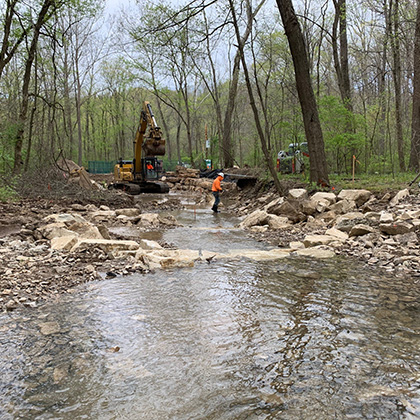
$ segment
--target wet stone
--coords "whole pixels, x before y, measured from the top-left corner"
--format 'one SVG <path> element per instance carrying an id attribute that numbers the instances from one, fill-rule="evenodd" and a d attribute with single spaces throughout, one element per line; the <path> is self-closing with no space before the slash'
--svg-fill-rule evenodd
<path id="1" fill-rule="evenodd" d="M 49 335 L 58 333 L 61 331 L 60 327 L 58 323 L 54 321 L 50 322 L 47 322 L 39 324 L 41 334 L 45 335 Z"/>

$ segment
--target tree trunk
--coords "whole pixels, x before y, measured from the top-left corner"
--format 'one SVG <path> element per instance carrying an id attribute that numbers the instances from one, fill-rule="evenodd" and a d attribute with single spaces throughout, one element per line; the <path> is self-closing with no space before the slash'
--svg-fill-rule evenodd
<path id="1" fill-rule="evenodd" d="M 181 165 L 182 163 L 181 155 L 180 138 L 181 126 L 181 122 L 179 118 L 177 126 L 176 139 L 177 152 L 178 164 Z"/>
<path id="2" fill-rule="evenodd" d="M 396 122 L 397 146 L 398 154 L 399 168 L 401 172 L 405 171 L 404 146 L 402 120 L 402 109 L 401 86 L 401 64 L 399 22 L 399 0 L 395 0 L 394 7 L 390 7 L 392 11 L 391 15 L 393 24 L 393 36 L 391 36 L 391 45 L 393 52 L 393 62 L 394 60 L 393 73 L 394 81 L 396 116 L 395 114 Z"/>
<path id="3" fill-rule="evenodd" d="M 38 91 L 37 61 L 37 57 L 35 57 L 34 72 L 35 70 L 35 81 L 34 86 L 35 96 L 33 105 L 31 111 L 31 113 L 29 121 L 28 144 L 27 148 L 27 152 L 25 160 L 24 169 L 25 173 L 27 171 L 29 167 L 29 163 L 32 149 L 32 140 L 34 121 L 35 114 L 37 105 Z"/>
<path id="4" fill-rule="evenodd" d="M 22 99 L 18 121 L 18 128 L 16 138 L 14 154 L 14 160 L 13 175 L 19 174 L 22 168 L 23 164 L 22 152 L 23 146 L 23 141 L 29 101 L 29 87 L 31 76 L 32 65 L 34 61 L 40 33 L 42 27 L 46 20 L 49 9 L 53 5 L 53 0 L 45 0 L 40 11 L 35 25 L 33 31 L 34 31 L 25 65 L 25 69 L 22 90 Z"/>
<path id="5" fill-rule="evenodd" d="M 297 91 L 302 111 L 306 137 L 308 142 L 310 166 L 310 181 L 315 182 L 319 185 L 328 185 L 329 183 L 326 157 L 325 153 L 323 136 L 318 113 L 317 105 L 311 82 L 310 75 L 309 65 L 302 32 L 294 10 L 293 5 L 291 0 L 277 0 L 277 4 L 279 9 L 288 41 L 294 65 Z"/>
<path id="6" fill-rule="evenodd" d="M 414 70 L 413 83 L 413 90 L 412 129 L 411 149 L 409 167 L 413 170 L 417 172 L 419 171 L 420 150 L 420 1 L 417 0 L 417 8 L 415 32 L 414 49 L 414 61 L 413 66 Z"/>
<path id="7" fill-rule="evenodd" d="M 351 91 L 348 56 L 347 25 L 347 15 L 346 0 L 334 0 L 335 12 L 335 16 L 333 26 L 333 35 L 332 39 L 334 64 L 336 71 L 340 94 L 343 103 L 349 114 L 346 119 L 346 125 L 345 130 L 347 134 L 355 134 L 355 129 L 353 121 L 353 107 Z M 353 157 L 357 151 L 353 149 L 349 151 L 347 147 L 346 150 L 347 160 L 345 157 L 345 162 L 352 162 Z M 338 45 L 337 40 L 339 40 L 339 48 Z"/>
<path id="8" fill-rule="evenodd" d="M 19 45 L 25 40 L 29 32 L 27 28 L 23 28 L 19 36 L 14 43 L 10 40 L 10 35 L 13 31 L 14 21 L 15 11 L 15 7 L 19 0 L 13 0 L 9 1 L 6 1 L 6 10 L 1 12 L 4 13 L 4 17 L 2 27 L 3 37 L 0 50 L 0 78 L 6 66 L 10 61 L 13 57 L 18 49 Z"/>
<path id="9" fill-rule="evenodd" d="M 83 153 L 82 133 L 81 110 L 81 86 L 79 70 L 78 65 L 78 61 L 75 64 L 75 78 L 76 90 L 75 94 L 76 108 L 77 128 L 78 128 L 77 132 L 78 136 L 78 165 L 82 167 Z"/>
<path id="10" fill-rule="evenodd" d="M 335 12 L 335 17 L 333 27 L 333 54 L 335 67 L 341 96 L 343 103 L 350 112 L 353 112 L 353 109 L 351 99 L 351 91 L 349 71 L 348 56 L 347 28 L 346 7 L 346 0 L 334 0 Z M 340 44 L 338 49 L 337 39 L 339 39 Z"/>
<path id="11" fill-rule="evenodd" d="M 386 107 L 387 103 L 386 92 L 386 76 L 388 60 L 387 52 L 388 50 L 388 39 L 391 34 L 391 25 L 389 17 L 389 10 L 387 0 L 384 0 L 384 4 L 385 30 L 383 43 L 383 47 L 378 79 L 378 90 L 380 109 L 378 124 L 378 131 L 379 135 L 378 144 L 378 152 L 379 156 L 384 156 L 386 149 Z"/>

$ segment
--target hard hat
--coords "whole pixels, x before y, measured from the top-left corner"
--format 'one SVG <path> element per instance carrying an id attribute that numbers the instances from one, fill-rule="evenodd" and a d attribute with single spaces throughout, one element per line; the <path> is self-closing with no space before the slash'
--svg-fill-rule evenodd
<path id="1" fill-rule="evenodd" d="M 224 173 L 221 172 L 216 175 L 223 177 L 221 178 L 224 178 Z"/>

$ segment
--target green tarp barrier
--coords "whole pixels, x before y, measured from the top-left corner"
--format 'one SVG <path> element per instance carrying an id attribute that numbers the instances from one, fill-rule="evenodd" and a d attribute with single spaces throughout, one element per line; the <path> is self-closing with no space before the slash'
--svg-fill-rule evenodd
<path id="1" fill-rule="evenodd" d="M 116 161 L 89 161 L 88 164 L 88 169 L 89 173 L 95 174 L 99 174 L 112 173 L 114 170 L 114 166 L 116 163 Z"/>

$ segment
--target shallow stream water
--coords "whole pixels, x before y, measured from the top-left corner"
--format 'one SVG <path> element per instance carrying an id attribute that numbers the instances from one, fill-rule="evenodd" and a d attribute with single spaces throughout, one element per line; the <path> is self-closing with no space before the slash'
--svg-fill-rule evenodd
<path id="1" fill-rule="evenodd" d="M 242 260 L 201 263 L 192 268 L 121 277 L 87 284 L 72 295 L 60 298 L 39 308 L 0 315 L 0 419 L 143 419 L 148 420 L 321 419 L 420 419 L 420 287 L 415 279 L 400 280 L 374 271 L 368 271 L 344 259 L 314 260 L 292 258 L 270 262 Z M 234 228 L 237 219 L 222 214 L 214 215 L 205 210 L 190 209 L 175 215 L 185 227 L 163 233 L 163 239 L 182 248 L 218 251 L 235 248 L 265 248 Z"/>

